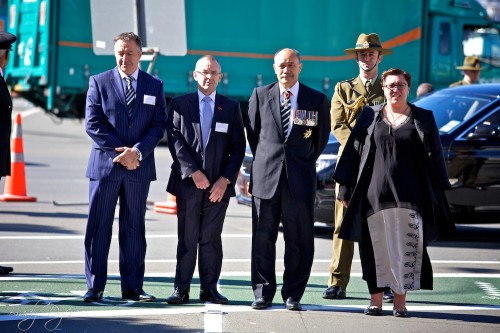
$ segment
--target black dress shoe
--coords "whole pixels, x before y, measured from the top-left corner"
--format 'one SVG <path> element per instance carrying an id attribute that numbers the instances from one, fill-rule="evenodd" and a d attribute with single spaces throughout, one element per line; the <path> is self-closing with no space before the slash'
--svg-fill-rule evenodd
<path id="1" fill-rule="evenodd" d="M 384 290 L 383 301 L 385 303 L 392 303 L 394 300 L 394 296 L 392 291 L 390 290 L 386 290 L 385 292 Z"/>
<path id="2" fill-rule="evenodd" d="M 324 291 L 322 297 L 325 299 L 345 299 L 346 297 L 346 291 L 341 288 L 343 287 L 335 286 L 330 286 Z"/>
<path id="3" fill-rule="evenodd" d="M 88 302 L 86 303 L 93 302 L 97 302 L 103 299 L 103 291 L 94 290 L 93 288 L 92 288 L 87 291 L 83 298 L 84 302 Z"/>
<path id="4" fill-rule="evenodd" d="M 267 298 L 268 297 L 263 296 L 263 297 L 256 298 L 252 305 L 251 304 L 252 309 L 260 310 L 265 309 L 272 306 L 272 300 Z"/>
<path id="5" fill-rule="evenodd" d="M 130 300 L 138 302 L 152 302 L 156 300 L 154 296 L 147 293 L 143 290 L 142 289 L 138 290 L 122 292 L 122 299 L 126 300 Z"/>
<path id="6" fill-rule="evenodd" d="M 167 303 L 172 304 L 177 304 L 188 303 L 189 301 L 189 292 L 187 291 L 182 290 L 178 288 L 176 288 L 172 294 L 171 296 L 170 296 L 166 299 Z"/>
<path id="7" fill-rule="evenodd" d="M 226 304 L 228 303 L 228 299 L 224 296 L 219 293 L 216 289 L 206 289 L 204 290 L 200 290 L 200 301 L 203 302 L 208 302 L 206 301 L 216 304 Z"/>
<path id="8" fill-rule="evenodd" d="M 0 266 L 0 274 L 7 274 L 13 271 L 13 268 L 12 267 Z"/>
<path id="9" fill-rule="evenodd" d="M 300 311 L 302 308 L 300 303 L 295 298 L 291 297 L 290 297 L 286 300 L 285 305 L 287 310 L 298 311 Z"/>

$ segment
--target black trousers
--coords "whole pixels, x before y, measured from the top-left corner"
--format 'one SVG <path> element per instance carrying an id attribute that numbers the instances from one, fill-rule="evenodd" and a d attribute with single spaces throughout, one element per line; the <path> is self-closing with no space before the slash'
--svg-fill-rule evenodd
<path id="1" fill-rule="evenodd" d="M 209 198 L 210 194 L 208 190 L 196 190 L 192 196 L 188 196 L 184 199 L 177 197 L 178 235 L 176 275 L 175 278 L 174 287 L 182 290 L 189 291 L 196 264 L 197 254 L 198 256 L 198 266 L 200 278 L 201 289 L 216 289 L 217 282 L 220 277 L 223 255 L 221 235 L 226 212 L 229 202 L 229 198 L 224 198 L 221 202 L 215 203 L 210 202 Z"/>
<path id="2" fill-rule="evenodd" d="M 262 199 L 253 197 L 252 206 L 252 246 L 251 275 L 253 291 L 256 298 L 264 296 L 269 299 L 273 299 L 277 289 L 275 268 L 276 254 L 276 244 L 280 222 L 282 222 L 285 245 L 283 284 L 281 291 L 282 298 L 285 302 L 287 298 L 292 297 L 299 301 L 303 295 L 309 278 L 314 257 L 314 198 L 306 202 L 293 198 L 284 171 L 281 175 L 279 184 L 275 193 L 271 199 Z"/>

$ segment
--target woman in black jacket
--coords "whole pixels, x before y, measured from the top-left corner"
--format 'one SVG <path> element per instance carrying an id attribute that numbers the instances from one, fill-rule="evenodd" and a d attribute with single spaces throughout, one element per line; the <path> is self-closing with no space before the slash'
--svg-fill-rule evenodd
<path id="1" fill-rule="evenodd" d="M 364 279 L 367 283 L 371 298 L 370 304 L 363 312 L 368 315 L 379 315 L 382 310 L 383 291 L 391 288 L 395 294 L 393 316 L 407 317 L 406 294 L 407 290 L 432 289 L 432 268 L 426 248 L 430 240 L 435 240 L 439 235 L 450 236 L 455 228 L 444 192 L 450 186 L 438 131 L 432 112 L 408 103 L 407 99 L 411 84 L 411 75 L 400 69 L 390 69 L 382 74 L 384 93 L 387 102 L 382 110 L 376 111 L 369 107 L 364 108 L 350 136 L 335 170 L 334 179 L 342 186 L 337 197 L 347 208 L 340 234 L 341 238 L 358 242 Z"/>

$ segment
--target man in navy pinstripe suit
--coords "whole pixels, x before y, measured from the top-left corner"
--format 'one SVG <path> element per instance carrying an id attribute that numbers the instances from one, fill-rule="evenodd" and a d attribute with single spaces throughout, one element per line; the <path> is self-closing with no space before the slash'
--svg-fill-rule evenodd
<path id="1" fill-rule="evenodd" d="M 107 262 L 112 234 L 112 228 L 117 200 L 120 199 L 119 218 L 119 229 L 120 267 L 122 298 L 135 301 L 153 301 L 155 297 L 146 293 L 143 289 L 146 250 L 145 223 L 146 201 L 151 181 L 156 180 L 154 150 L 164 133 L 166 124 L 166 105 L 162 81 L 138 69 L 139 61 L 142 54 L 140 38 L 133 33 L 123 33 L 114 38 L 114 47 L 117 67 L 90 78 L 86 104 L 86 131 L 93 141 L 89 162 L 86 175 L 90 180 L 89 194 L 90 203 L 85 242 L 85 268 L 88 290 L 84 297 L 84 302 L 93 302 L 102 299 L 107 277 Z"/>

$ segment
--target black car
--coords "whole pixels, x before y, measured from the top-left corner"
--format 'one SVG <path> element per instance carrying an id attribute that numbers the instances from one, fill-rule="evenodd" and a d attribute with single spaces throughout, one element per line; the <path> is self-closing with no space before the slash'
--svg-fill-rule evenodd
<path id="1" fill-rule="evenodd" d="M 416 105 L 433 111 L 439 129 L 449 177 L 453 188 L 446 193 L 452 211 L 461 213 L 472 212 L 500 212 L 500 84 L 480 84 L 443 89 L 427 97 L 415 101 Z"/>
<path id="2" fill-rule="evenodd" d="M 329 224 L 333 224 L 333 216 L 332 212 L 334 200 L 335 183 L 332 178 L 337 159 L 337 152 L 339 148 L 339 144 L 335 137 L 330 133 L 328 144 L 316 162 L 317 180 L 317 191 L 315 203 L 315 217 L 316 221 Z M 244 158 L 237 181 L 238 192 L 236 198 L 238 203 L 247 205 L 251 205 L 251 196 L 248 190 L 253 157 L 249 145 L 247 147 Z"/>
<path id="3" fill-rule="evenodd" d="M 500 212 L 500 84 L 478 84 L 444 89 L 420 98 L 412 102 L 418 106 L 433 111 L 440 134 L 452 189 L 446 192 L 450 207 L 454 213 Z M 315 213 L 316 221 L 328 224 L 333 224 L 334 183 L 332 177 L 336 162 L 339 144 L 332 135 L 327 146 L 317 162 L 317 189 Z M 238 180 L 239 192 L 237 199 L 239 203 L 251 204 L 251 198 L 248 192 L 248 186 L 252 157 L 251 152 L 247 151 Z"/>

